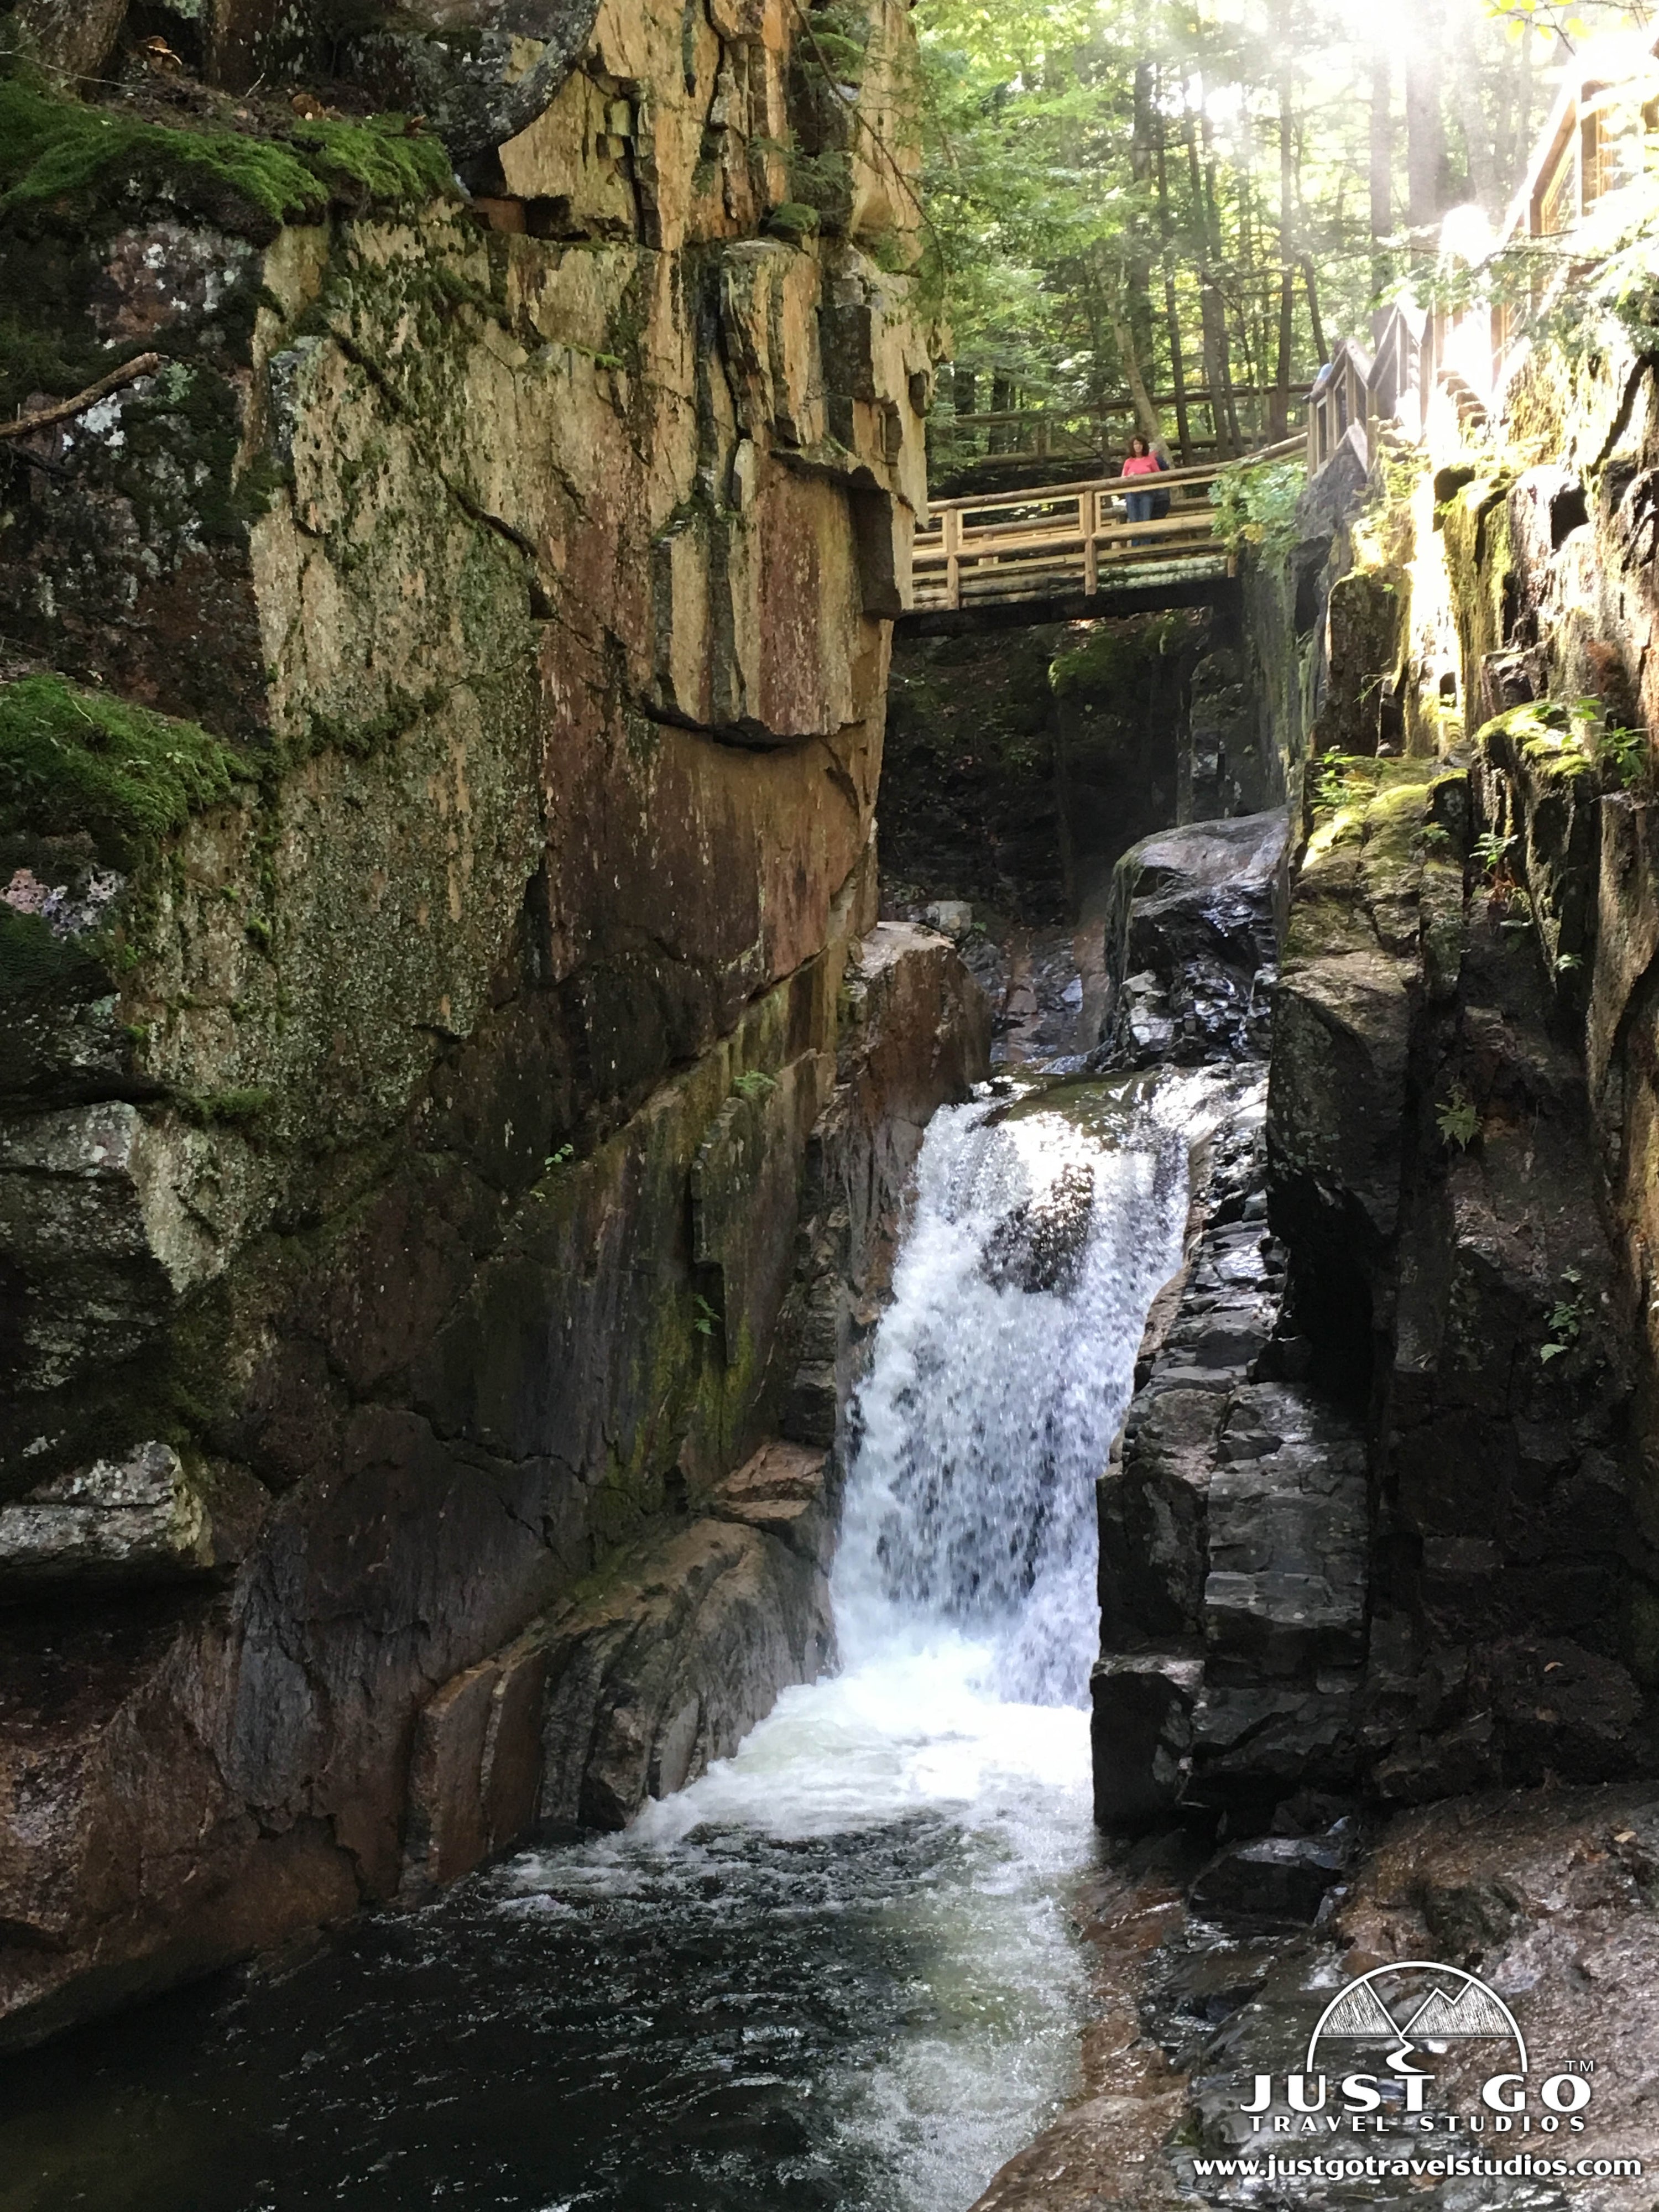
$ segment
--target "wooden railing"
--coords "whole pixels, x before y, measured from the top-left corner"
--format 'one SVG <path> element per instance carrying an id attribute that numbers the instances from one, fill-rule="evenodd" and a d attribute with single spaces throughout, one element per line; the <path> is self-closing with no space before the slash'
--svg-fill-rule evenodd
<path id="1" fill-rule="evenodd" d="M 1488 301 L 1479 294 L 1431 307 L 1397 301 L 1377 319 L 1374 357 L 1352 340 L 1340 345 L 1316 382 L 1309 407 L 1310 473 L 1328 465 L 1352 428 L 1364 432 L 1362 457 L 1368 459 L 1370 439 L 1378 423 L 1399 422 L 1413 438 L 1426 430 L 1437 399 L 1444 400 L 1463 429 L 1483 422 L 1503 393 L 1550 285 L 1569 288 L 1576 282 L 1569 248 L 1536 259 L 1529 300 Z M 1611 191 L 1642 176 L 1650 137 L 1648 120 L 1659 70 L 1612 56 L 1613 77 L 1601 74 L 1611 57 L 1590 47 L 1569 64 L 1558 98 L 1535 144 L 1524 177 L 1494 237 L 1460 210 L 1447 218 L 1439 240 L 1443 265 L 1474 267 L 1529 240 L 1565 240 Z M 1647 53 L 1659 56 L 1659 40 L 1651 40 Z"/>
<path id="2" fill-rule="evenodd" d="M 913 565 L 915 611 L 955 610 L 1025 600 L 1093 599 L 1121 586 L 1176 571 L 1183 579 L 1231 573 L 1229 554 L 1215 535 L 1209 490 L 1220 469 L 1213 464 L 1164 471 L 1156 476 L 1114 477 L 1081 483 L 933 502 L 928 523 L 916 532 Z M 1152 490 L 1168 493 L 1171 509 L 1164 520 L 1130 521 L 1122 503 L 1127 495 Z M 1248 458 L 1255 459 L 1286 458 L 1304 449 L 1300 437 Z"/>

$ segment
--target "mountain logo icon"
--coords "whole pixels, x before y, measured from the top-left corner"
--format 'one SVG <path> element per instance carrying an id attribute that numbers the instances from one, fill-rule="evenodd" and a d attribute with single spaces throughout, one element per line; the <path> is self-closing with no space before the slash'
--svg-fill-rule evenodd
<path id="1" fill-rule="evenodd" d="M 1528 2068 L 1524 2039 L 1510 2009 L 1490 1987 L 1466 1970 L 1438 1962 L 1407 1960 L 1374 1969 L 1346 1984 L 1326 2007 L 1314 2029 L 1308 2047 L 1304 2069 L 1311 2075 L 1321 2041 L 1383 2042 L 1390 2046 L 1387 2062 L 1396 2073 L 1421 2073 L 1428 2070 L 1414 2062 L 1413 2052 L 1424 2045 L 1439 2047 L 1455 2041 L 1480 2039 L 1503 2039 L 1513 2044 L 1522 2074 Z"/>

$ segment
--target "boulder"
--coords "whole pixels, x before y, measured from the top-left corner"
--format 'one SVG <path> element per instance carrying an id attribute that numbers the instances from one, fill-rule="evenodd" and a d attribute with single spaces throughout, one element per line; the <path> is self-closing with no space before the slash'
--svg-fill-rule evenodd
<path id="1" fill-rule="evenodd" d="M 1162 831 L 1131 848 L 1116 864 L 1106 927 L 1106 956 L 1111 993 L 1100 1055 L 1108 1065 L 1139 1066 L 1166 1059 L 1179 1063 L 1265 1056 L 1271 990 L 1284 912 L 1289 827 L 1287 814 L 1276 811 Z"/>
<path id="2" fill-rule="evenodd" d="M 11 1503 L 0 1506 L 0 1588 L 61 1582 L 137 1583 L 232 1565 L 240 1559 L 265 1516 L 270 1500 L 261 1486 L 233 1466 L 186 1468 L 171 1444 L 151 1439 L 118 1461 L 106 1460 L 46 1479 Z"/>
<path id="3" fill-rule="evenodd" d="M 1102 1830 L 1125 1834 L 1156 1826 L 1173 1814 L 1184 1792 L 1190 1768 L 1191 1715 L 1202 1680 L 1203 1662 L 1158 1654 L 1118 1655 L 1101 1659 L 1091 1672 L 1091 1738 L 1095 1822 Z"/>
<path id="4" fill-rule="evenodd" d="M 1063 1167 L 1042 1191 L 1016 1206 L 999 1223 L 988 1241 L 982 1265 L 987 1279 L 999 1287 L 1013 1287 L 1024 1291 L 1068 1291 L 1078 1279 L 1093 1218 L 1095 1190 L 1092 1170 L 1085 1164 L 1074 1163 Z"/>
<path id="5" fill-rule="evenodd" d="M 463 168 L 482 185 L 500 180 L 497 149 L 530 127 L 547 111 L 584 52 L 599 14 L 601 0 L 415 0 L 396 25 L 362 31 L 344 42 L 337 65 L 391 111 L 423 114 Z"/>
<path id="6" fill-rule="evenodd" d="M 71 81 L 94 76 L 112 51 L 127 12 L 128 0 L 18 0 L 11 13 L 11 27 L 24 52 L 52 74 Z"/>
<path id="7" fill-rule="evenodd" d="M 1199 1874 L 1189 1893 L 1194 1910 L 1200 1915 L 1277 1923 L 1312 1923 L 1328 1893 L 1342 1880 L 1352 1854 L 1340 1838 L 1268 1836 L 1230 1847 L 1220 1853 Z"/>
<path id="8" fill-rule="evenodd" d="M 825 1455 L 797 1445 L 769 1444 L 714 1495 L 707 1517 L 620 1566 L 601 1592 L 547 1622 L 547 1686 L 539 1810 L 541 1818 L 603 1828 L 621 1828 L 650 1796 L 668 1796 L 732 1750 L 790 1683 L 813 1680 L 834 1655 L 827 1578 L 832 1532 L 824 1504 Z"/>

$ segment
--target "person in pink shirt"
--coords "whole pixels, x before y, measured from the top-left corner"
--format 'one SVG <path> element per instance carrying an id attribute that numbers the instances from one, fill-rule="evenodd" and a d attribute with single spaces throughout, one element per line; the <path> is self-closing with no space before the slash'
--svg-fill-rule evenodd
<path id="1" fill-rule="evenodd" d="M 1154 453 L 1147 438 L 1138 432 L 1130 440 L 1127 455 L 1121 465 L 1121 473 L 1123 477 L 1154 476 L 1167 468 L 1167 463 Z M 1128 520 L 1133 522 L 1146 522 L 1153 519 L 1158 495 L 1152 490 L 1130 492 L 1125 497 Z"/>

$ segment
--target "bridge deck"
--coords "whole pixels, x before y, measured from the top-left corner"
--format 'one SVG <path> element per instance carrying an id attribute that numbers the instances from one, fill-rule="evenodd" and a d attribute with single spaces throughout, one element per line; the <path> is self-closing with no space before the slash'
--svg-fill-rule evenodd
<path id="1" fill-rule="evenodd" d="M 1212 464 L 1163 471 L 1156 478 L 1114 477 L 1086 483 L 933 502 L 928 523 L 916 532 L 913 561 L 915 615 L 1132 597 L 1143 602 L 1147 590 L 1203 584 L 1231 574 L 1231 558 L 1215 536 L 1209 491 L 1220 469 Z M 1123 504 L 1127 495 L 1152 489 L 1169 494 L 1171 512 L 1162 520 L 1131 522 Z M 1299 438 L 1249 458 L 1279 459 L 1305 450 Z"/>

